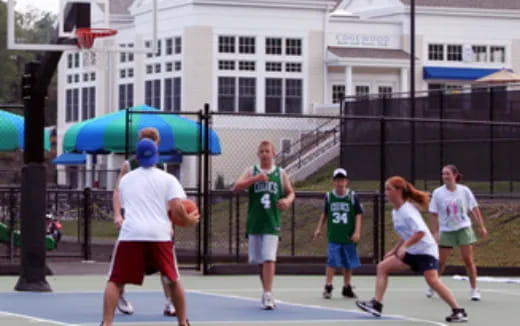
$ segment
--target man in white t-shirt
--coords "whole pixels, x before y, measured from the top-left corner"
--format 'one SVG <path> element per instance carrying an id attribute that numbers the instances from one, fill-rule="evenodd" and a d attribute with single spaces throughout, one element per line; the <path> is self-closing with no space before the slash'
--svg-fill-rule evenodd
<path id="1" fill-rule="evenodd" d="M 143 281 L 145 273 L 159 271 L 170 287 L 171 297 L 176 308 L 179 325 L 184 326 L 189 325 L 186 316 L 186 306 L 183 287 L 178 280 L 179 275 L 172 246 L 172 225 L 167 213 L 169 209 L 187 225 L 198 224 L 199 216 L 198 212 L 187 213 L 181 201 L 186 195 L 181 185 L 175 177 L 154 167 L 158 160 L 158 153 L 156 144 L 148 139 L 143 139 L 136 145 L 136 156 L 141 166 L 123 177 L 119 185 L 119 193 L 121 205 L 125 212 L 125 216 L 116 246 L 110 269 L 110 276 L 105 292 L 103 308 L 103 321 L 100 326 L 112 326 L 115 310 L 123 285 L 127 283 L 141 285 Z"/>

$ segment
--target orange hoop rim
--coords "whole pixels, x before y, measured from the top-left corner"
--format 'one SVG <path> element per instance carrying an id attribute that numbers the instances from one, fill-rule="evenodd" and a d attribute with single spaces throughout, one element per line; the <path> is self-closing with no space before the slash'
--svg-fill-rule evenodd
<path id="1" fill-rule="evenodd" d="M 113 36 L 117 34 L 117 30 L 108 28 L 90 28 L 84 27 L 76 29 L 75 33 L 77 38 L 78 47 L 82 49 L 91 49 L 96 38 L 101 38 Z"/>

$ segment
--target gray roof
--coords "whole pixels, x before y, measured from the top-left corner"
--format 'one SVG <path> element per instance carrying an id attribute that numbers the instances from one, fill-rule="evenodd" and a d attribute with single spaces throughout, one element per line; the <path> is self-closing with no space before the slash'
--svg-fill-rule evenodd
<path id="1" fill-rule="evenodd" d="M 416 6 L 439 7 L 467 8 L 484 9 L 515 9 L 520 10 L 520 0 L 415 0 Z M 409 5 L 411 2 L 411 0 L 401 0 L 402 4 Z"/>
<path id="2" fill-rule="evenodd" d="M 339 57 L 344 58 L 367 58 L 390 59 L 395 59 L 404 60 L 410 58 L 410 54 L 402 50 L 398 49 L 385 49 L 363 48 L 355 48 L 333 47 L 328 47 L 329 52 Z"/>

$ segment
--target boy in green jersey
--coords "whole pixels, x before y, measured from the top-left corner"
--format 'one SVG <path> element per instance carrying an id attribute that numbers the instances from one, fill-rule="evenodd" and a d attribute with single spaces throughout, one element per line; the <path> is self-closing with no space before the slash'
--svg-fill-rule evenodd
<path id="1" fill-rule="evenodd" d="M 249 194 L 248 214 L 246 228 L 249 244 L 249 263 L 258 264 L 260 277 L 263 286 L 262 307 L 267 310 L 274 310 L 275 304 L 271 293 L 275 270 L 275 263 L 277 254 L 278 242 L 281 229 L 281 211 L 289 208 L 294 200 L 294 192 L 287 174 L 280 168 L 274 165 L 275 150 L 273 144 L 268 141 L 262 141 L 259 146 L 258 151 L 259 164 L 247 169 L 234 185 L 233 191 L 241 191 L 248 190 Z"/>
<path id="2" fill-rule="evenodd" d="M 360 237 L 363 209 L 355 193 L 351 190 L 347 188 L 348 184 L 347 173 L 345 169 L 339 168 L 333 172 L 333 181 L 335 189 L 327 193 L 325 199 L 324 211 L 314 234 L 314 239 L 321 238 L 323 225 L 327 222 L 328 247 L 328 256 L 326 272 L 326 284 L 324 288 L 323 297 L 326 299 L 331 299 L 333 287 L 332 282 L 336 269 L 342 268 L 344 275 L 344 284 L 342 293 L 344 297 L 352 298 L 356 297 L 351 286 L 352 270 L 359 267 L 360 263 L 356 247 Z"/>

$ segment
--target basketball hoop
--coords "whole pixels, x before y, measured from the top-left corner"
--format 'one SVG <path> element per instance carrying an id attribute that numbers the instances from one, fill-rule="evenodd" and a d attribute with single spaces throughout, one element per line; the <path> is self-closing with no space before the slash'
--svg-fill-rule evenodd
<path id="1" fill-rule="evenodd" d="M 101 59 L 99 55 L 97 57 L 96 52 L 93 48 L 94 43 L 97 38 L 104 38 L 116 35 L 118 30 L 107 28 L 78 28 L 75 32 L 77 39 L 77 45 L 83 54 L 83 61 L 85 66 L 95 66 L 100 68 L 104 68 L 104 64 Z"/>

